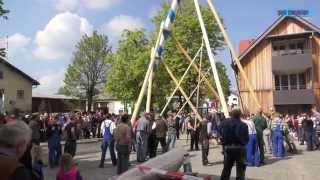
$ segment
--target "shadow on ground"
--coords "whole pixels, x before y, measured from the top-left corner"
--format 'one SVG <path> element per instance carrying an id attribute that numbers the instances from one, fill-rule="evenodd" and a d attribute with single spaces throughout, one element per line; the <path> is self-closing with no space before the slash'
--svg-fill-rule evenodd
<path id="1" fill-rule="evenodd" d="M 220 175 L 216 175 L 204 174 L 200 174 L 197 176 L 202 177 L 210 178 L 210 180 L 220 180 Z M 249 180 L 262 180 L 260 179 L 246 178 L 244 179 Z M 230 177 L 230 180 L 236 180 L 236 178 L 234 177 Z"/>

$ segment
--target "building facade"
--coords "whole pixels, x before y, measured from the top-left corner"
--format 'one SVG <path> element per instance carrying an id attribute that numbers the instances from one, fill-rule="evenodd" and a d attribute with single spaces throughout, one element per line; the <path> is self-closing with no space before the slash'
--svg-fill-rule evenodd
<path id="1" fill-rule="evenodd" d="M 2 58 L 0 58 L 0 109 L 1 113 L 8 112 L 8 113 L 25 112 L 31 112 L 32 106 L 32 87 L 39 85 L 39 82 L 35 80 Z"/>
<path id="2" fill-rule="evenodd" d="M 271 108 L 282 113 L 296 113 L 310 110 L 311 107 L 315 105 L 320 108 L 320 28 L 303 18 L 296 16 L 281 16 L 264 32 L 256 39 L 247 43 L 247 47 L 241 47 L 242 51 L 239 58 L 242 65 L 255 94 L 259 101 L 263 110 L 267 113 Z M 236 68 L 237 73 L 241 98 L 244 110 L 248 112 L 253 113 L 257 111 L 259 107 L 255 103 L 249 92 L 248 86 Z"/>

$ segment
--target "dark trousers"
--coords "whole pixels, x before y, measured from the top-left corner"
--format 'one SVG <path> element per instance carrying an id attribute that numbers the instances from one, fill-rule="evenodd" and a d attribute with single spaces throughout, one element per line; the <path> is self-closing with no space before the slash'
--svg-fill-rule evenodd
<path id="1" fill-rule="evenodd" d="M 199 145 L 198 147 L 199 141 L 199 132 L 197 131 L 193 131 L 189 132 L 191 133 L 191 143 L 190 148 L 192 151 L 195 145 L 195 149 L 198 150 L 199 150 Z"/>
<path id="2" fill-rule="evenodd" d="M 301 127 L 299 127 L 298 130 L 298 137 L 301 145 L 303 145 L 305 140 L 305 133 L 303 128 Z"/>
<path id="3" fill-rule="evenodd" d="M 99 124 L 98 122 L 97 130 L 98 128 L 97 137 L 100 138 L 102 137 L 101 132 L 101 127 L 100 129 L 101 125 L 101 121 Z"/>
<path id="4" fill-rule="evenodd" d="M 115 157 L 114 145 L 114 141 L 113 139 L 109 142 L 102 142 L 101 147 L 102 152 L 101 155 L 100 166 L 102 166 L 103 167 L 105 160 L 106 153 L 108 149 L 109 146 L 110 157 L 113 165 L 115 166 L 117 162 L 116 155 Z"/>
<path id="5" fill-rule="evenodd" d="M 307 150 L 311 151 L 312 149 L 313 151 L 313 141 L 314 143 L 313 138 L 313 132 L 311 131 L 305 131 L 305 136 L 307 143 Z"/>
<path id="6" fill-rule="evenodd" d="M 202 156 L 202 161 L 203 165 L 204 165 L 208 164 L 208 160 L 209 148 L 209 139 L 205 139 L 207 140 L 202 140 L 201 144 Z"/>
<path id="7" fill-rule="evenodd" d="M 224 154 L 224 167 L 221 176 L 221 180 L 229 180 L 230 178 L 231 171 L 234 164 L 235 162 L 236 164 L 236 180 L 244 180 L 245 178 L 245 172 L 246 168 L 245 161 L 246 156 L 245 153 L 245 148 L 231 148 L 225 147 Z"/>
<path id="8" fill-rule="evenodd" d="M 260 159 L 261 163 L 264 163 L 265 158 L 264 153 L 265 153 L 264 148 L 263 134 L 261 133 L 257 133 L 257 140 L 260 153 Z"/>
<path id="9" fill-rule="evenodd" d="M 116 145 L 117 152 L 118 156 L 117 169 L 117 174 L 119 175 L 128 170 L 129 166 L 129 156 L 130 154 L 129 149 L 129 145 Z"/>
<path id="10" fill-rule="evenodd" d="M 59 161 L 61 156 L 61 145 L 62 144 L 58 143 L 54 145 L 49 145 L 49 163 L 50 167 L 54 167 L 59 165 Z"/>
<path id="11" fill-rule="evenodd" d="M 176 128 L 176 136 L 178 140 L 179 138 L 180 132 L 180 128 L 178 128 L 180 127 Z"/>
<path id="12" fill-rule="evenodd" d="M 93 125 L 91 129 L 92 135 L 92 137 L 95 138 L 96 136 L 96 127 L 94 126 Z"/>
<path id="13" fill-rule="evenodd" d="M 165 153 L 167 151 L 166 138 L 164 137 L 157 137 L 156 140 L 156 150 L 160 141 L 160 143 L 162 148 L 162 153 Z"/>
<path id="14" fill-rule="evenodd" d="M 74 157 L 76 153 L 76 147 L 77 145 L 76 140 L 67 140 L 65 143 L 64 149 L 64 153 L 68 153 Z"/>
<path id="15" fill-rule="evenodd" d="M 151 134 L 148 138 L 148 149 L 149 157 L 152 158 L 156 156 L 156 152 L 157 148 L 156 143 L 156 136 L 153 134 Z"/>

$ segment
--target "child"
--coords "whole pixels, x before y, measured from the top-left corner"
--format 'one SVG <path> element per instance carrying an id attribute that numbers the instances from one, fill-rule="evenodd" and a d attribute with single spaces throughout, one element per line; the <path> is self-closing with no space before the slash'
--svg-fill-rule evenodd
<path id="1" fill-rule="evenodd" d="M 42 167 L 43 169 L 43 163 L 41 158 L 42 156 L 41 147 L 38 145 L 33 144 L 32 147 L 31 151 L 32 161 L 32 167 L 33 171 L 32 176 L 33 174 L 34 179 L 41 180 L 43 180 L 44 179 L 43 174 Z"/>
<path id="2" fill-rule="evenodd" d="M 64 154 L 63 154 L 60 160 L 60 169 L 57 175 L 56 180 L 82 180 L 82 176 L 81 176 L 79 171 L 74 161 L 72 156 L 70 154 L 66 153 Z"/>

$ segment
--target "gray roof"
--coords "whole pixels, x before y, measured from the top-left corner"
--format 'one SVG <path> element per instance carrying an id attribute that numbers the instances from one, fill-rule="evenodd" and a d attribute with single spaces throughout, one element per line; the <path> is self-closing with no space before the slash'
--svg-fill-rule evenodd
<path id="1" fill-rule="evenodd" d="M 70 100 L 79 100 L 79 98 L 77 97 L 62 95 L 48 95 L 33 93 L 32 96 L 33 98 L 37 98 L 50 99 L 55 99 Z"/>
<path id="2" fill-rule="evenodd" d="M 4 59 L 5 58 L 0 57 L 0 63 L 2 62 L 10 68 L 20 74 L 24 77 L 30 81 L 31 81 L 32 85 L 40 85 L 40 84 L 37 80 L 33 79 L 33 78 L 22 71 L 10 63 Z"/>

